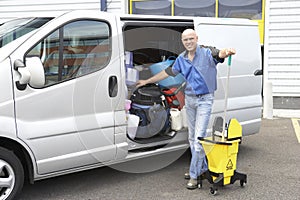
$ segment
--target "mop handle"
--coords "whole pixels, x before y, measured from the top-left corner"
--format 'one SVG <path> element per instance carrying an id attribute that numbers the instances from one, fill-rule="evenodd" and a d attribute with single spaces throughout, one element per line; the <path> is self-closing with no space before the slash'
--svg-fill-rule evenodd
<path id="1" fill-rule="evenodd" d="M 232 56 L 230 54 L 228 57 L 228 65 L 230 68 L 231 64 Z"/>
<path id="2" fill-rule="evenodd" d="M 230 54 L 228 57 L 228 64 L 227 62 L 228 66 L 227 75 L 226 83 L 225 98 L 224 115 L 222 136 L 222 140 L 224 143 L 225 139 L 225 132 L 226 118 L 227 110 L 228 98 L 229 84 L 230 72 L 231 60 L 232 56 Z"/>

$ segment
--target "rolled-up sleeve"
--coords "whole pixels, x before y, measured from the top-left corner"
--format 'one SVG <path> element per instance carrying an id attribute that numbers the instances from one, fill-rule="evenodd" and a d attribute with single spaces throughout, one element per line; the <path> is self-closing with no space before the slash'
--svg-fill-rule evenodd
<path id="1" fill-rule="evenodd" d="M 169 76 L 173 76 L 173 77 L 177 75 L 173 72 L 172 67 L 173 66 L 169 66 L 169 67 L 165 69 L 165 71 Z"/>
<path id="2" fill-rule="evenodd" d="M 218 62 L 222 63 L 224 62 L 224 58 L 220 58 L 219 56 L 219 52 L 220 50 L 215 47 L 209 46 L 199 45 L 204 48 L 209 48 L 211 50 L 211 54 L 214 59 Z"/>
<path id="3" fill-rule="evenodd" d="M 172 65 L 165 69 L 165 71 L 169 76 L 173 76 L 173 77 L 180 73 L 180 68 L 178 60 L 179 57 L 178 57 L 173 64 L 174 65 Z"/>

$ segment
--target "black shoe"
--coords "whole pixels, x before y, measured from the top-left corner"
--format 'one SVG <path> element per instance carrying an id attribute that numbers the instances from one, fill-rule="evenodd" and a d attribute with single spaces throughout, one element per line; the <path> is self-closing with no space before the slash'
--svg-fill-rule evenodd
<path id="1" fill-rule="evenodd" d="M 188 182 L 186 187 L 188 188 L 186 189 L 196 189 L 198 186 L 198 180 L 197 179 L 193 179 L 191 178 Z"/>
<path id="2" fill-rule="evenodd" d="M 188 172 L 184 174 L 184 179 L 189 180 L 190 178 L 190 176 Z"/>

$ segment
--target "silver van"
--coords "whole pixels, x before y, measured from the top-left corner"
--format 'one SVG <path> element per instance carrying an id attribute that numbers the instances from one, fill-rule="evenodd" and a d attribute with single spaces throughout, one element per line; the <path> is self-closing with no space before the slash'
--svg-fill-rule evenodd
<path id="1" fill-rule="evenodd" d="M 125 105 L 130 100 L 137 90 L 134 86 L 135 80 L 152 76 L 151 65 L 164 62 L 179 55 L 184 49 L 180 41 L 181 33 L 185 28 L 193 28 L 198 32 L 200 44 L 218 47 L 234 47 L 238 52 L 232 59 L 227 115 L 228 119 L 234 117 L 240 122 L 243 128 L 243 135 L 258 133 L 261 122 L 261 88 L 262 78 L 254 75 L 255 71 L 261 69 L 261 54 L 258 27 L 256 23 L 243 19 L 230 19 L 128 15 L 120 16 L 103 12 L 83 11 L 72 11 L 58 16 L 18 18 L 0 25 L 0 83 L 1 87 L 0 104 L 0 199 L 13 199 L 21 190 L 25 179 L 31 182 L 46 178 L 108 165 L 178 150 L 188 149 L 187 128 L 172 130 L 168 108 L 163 111 L 168 115 L 161 128 L 154 133 L 150 128 L 147 137 L 129 137 L 129 120 L 132 113 Z M 216 92 L 212 118 L 223 114 L 226 74 L 228 66 L 225 62 L 218 65 L 218 88 Z M 162 96 L 160 108 L 166 108 L 165 100 Z M 135 128 L 141 127 L 142 116 L 140 116 Z M 211 132 L 212 123 L 211 121 L 208 132 Z"/>

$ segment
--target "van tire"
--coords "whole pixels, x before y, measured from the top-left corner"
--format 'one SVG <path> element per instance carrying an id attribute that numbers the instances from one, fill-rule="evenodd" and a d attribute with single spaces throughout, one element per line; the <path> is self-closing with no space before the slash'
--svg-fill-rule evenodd
<path id="1" fill-rule="evenodd" d="M 24 170 L 20 160 L 19 159 L 13 152 L 4 148 L 0 147 L 0 195 L 0 199 L 8 200 L 12 200 L 13 199 L 21 192 L 24 182 Z M 10 176 L 10 180 L 6 182 L 8 184 L 4 184 L 8 178 Z"/>

